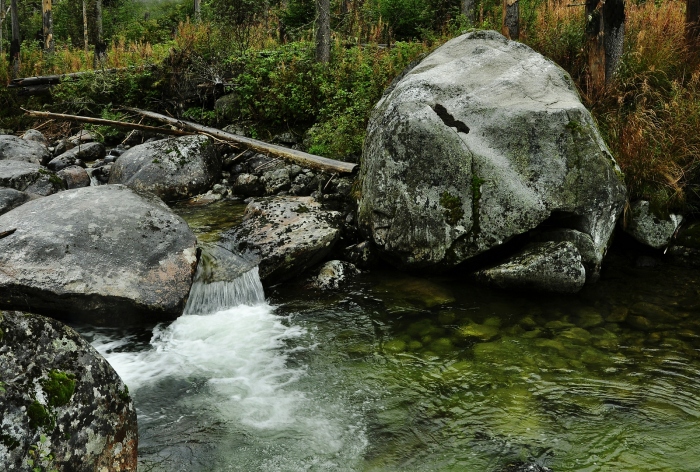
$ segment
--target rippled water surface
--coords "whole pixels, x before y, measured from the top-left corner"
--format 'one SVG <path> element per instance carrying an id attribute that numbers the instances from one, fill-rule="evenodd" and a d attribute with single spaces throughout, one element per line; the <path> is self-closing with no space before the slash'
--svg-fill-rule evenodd
<path id="1" fill-rule="evenodd" d="M 115 367 L 130 388 L 139 412 L 141 470 L 168 471 L 502 471 L 515 464 L 534 463 L 559 471 L 700 471 L 700 319 L 699 272 L 670 266 L 639 268 L 620 255 L 609 258 L 602 280 L 576 296 L 516 295 L 490 290 L 456 278 L 420 278 L 387 271 L 361 275 L 339 292 L 323 293 L 304 288 L 304 283 L 280 285 L 264 293 L 255 269 L 224 285 L 200 287 L 200 301 L 172 324 L 119 330 L 78 327 Z"/>

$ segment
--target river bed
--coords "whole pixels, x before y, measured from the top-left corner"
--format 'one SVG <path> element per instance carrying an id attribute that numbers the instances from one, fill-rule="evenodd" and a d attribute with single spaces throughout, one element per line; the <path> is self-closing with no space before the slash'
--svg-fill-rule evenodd
<path id="1" fill-rule="evenodd" d="M 190 308 L 173 323 L 117 329 L 76 326 L 108 360 L 129 386 L 138 411 L 140 436 L 140 471 L 500 471 L 527 462 L 560 471 L 700 471 L 700 451 L 696 446 L 700 428 L 700 299 L 698 292 L 699 271 L 669 266 L 635 267 L 634 260 L 617 253 L 608 259 L 600 282 L 573 296 L 508 294 L 479 286 L 458 277 L 415 277 L 388 270 L 360 275 L 338 292 L 321 292 L 303 287 L 303 283 L 278 285 L 264 292 L 254 269 L 228 284 L 226 306 Z"/>

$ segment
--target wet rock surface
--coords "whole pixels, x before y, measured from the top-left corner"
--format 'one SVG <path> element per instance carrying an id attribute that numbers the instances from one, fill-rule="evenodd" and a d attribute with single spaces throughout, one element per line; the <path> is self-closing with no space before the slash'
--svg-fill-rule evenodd
<path id="1" fill-rule="evenodd" d="M 199 136 L 184 136 L 184 137 L 164 139 L 133 147 L 119 157 L 113 165 L 108 183 L 115 184 L 123 184 L 133 189 L 152 192 L 168 202 L 190 198 L 211 188 L 220 175 L 222 163 L 215 146 L 209 137 Z"/>
<path id="2" fill-rule="evenodd" d="M 30 162 L 37 164 L 44 164 L 49 159 L 50 154 L 46 146 L 37 142 L 23 139 L 10 135 L 0 135 L 0 160 L 6 160 Z"/>
<path id="3" fill-rule="evenodd" d="M 234 251 L 253 254 L 260 259 L 259 271 L 261 279 L 269 283 L 285 280 L 297 275 L 321 261 L 329 254 L 340 235 L 339 212 L 324 210 L 320 203 L 309 197 L 272 197 L 250 203 L 246 209 L 244 219 L 241 225 L 223 234 L 222 238 Z"/>
<path id="4" fill-rule="evenodd" d="M 62 179 L 52 172 L 40 165 L 35 163 L 11 160 L 0 161 L 0 186 L 10 188 L 32 194 L 43 196 L 50 195 L 65 188 L 65 183 Z"/>
<path id="5" fill-rule="evenodd" d="M 449 268 L 498 246 L 514 236 L 526 233 L 547 222 L 549 226 L 572 229 L 588 235 L 595 249 L 594 268 L 599 265 L 625 200 L 625 191 L 618 168 L 579 97 L 569 76 L 552 62 L 522 44 L 509 41 L 495 32 L 475 32 L 453 39 L 428 56 L 383 97 L 375 109 L 369 123 L 360 176 L 362 186 L 357 215 L 361 228 L 369 235 L 383 256 L 399 268 L 439 270 Z"/>
<path id="6" fill-rule="evenodd" d="M 337 260 L 333 260 L 325 263 L 319 268 L 317 275 L 312 277 L 310 285 L 315 288 L 323 290 L 336 290 L 340 288 L 347 282 L 349 278 L 361 272 L 352 264 L 348 262 Z"/>
<path id="7" fill-rule="evenodd" d="M 181 314 L 191 285 L 196 263 L 196 239 L 186 223 L 156 197 L 140 195 L 122 185 L 108 185 L 64 191 L 46 198 L 34 200 L 0 216 L 0 231 L 16 229 L 14 233 L 0 240 L 0 306 L 12 309 L 19 309 L 98 324 L 119 324 L 143 317 L 152 319 L 175 318 Z"/>
<path id="8" fill-rule="evenodd" d="M 105 156 L 105 148 L 103 144 L 99 143 L 88 143 L 76 146 L 52 159 L 47 165 L 48 168 L 54 171 L 58 171 L 70 166 L 77 165 L 84 167 L 85 166 L 84 162 L 93 161 L 104 158 Z"/>
<path id="9" fill-rule="evenodd" d="M 4 390 L 0 394 L 0 462 L 5 470 L 40 471 L 100 471 L 111 472 L 136 470 L 138 437 L 136 412 L 127 388 L 110 365 L 74 330 L 58 321 L 41 316 L 14 312 L 0 312 L 0 384 Z"/>
<path id="10" fill-rule="evenodd" d="M 567 293 L 574 293 L 580 290 L 585 283 L 586 277 L 580 254 L 574 244 L 568 241 L 556 242 L 533 243 L 517 254 L 498 266 L 477 272 L 477 278 L 485 282 L 504 289 L 534 290 Z"/>

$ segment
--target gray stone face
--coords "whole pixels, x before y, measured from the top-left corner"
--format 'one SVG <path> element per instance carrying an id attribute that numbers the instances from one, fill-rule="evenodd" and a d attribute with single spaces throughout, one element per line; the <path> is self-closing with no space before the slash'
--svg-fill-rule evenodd
<path id="1" fill-rule="evenodd" d="M 0 214 L 2 214 L 13 209 L 29 200 L 31 198 L 29 194 L 14 189 L 8 188 L 4 188 L 0 187 Z"/>
<path id="2" fill-rule="evenodd" d="M 220 175 L 222 163 L 215 146 L 209 138 L 204 136 L 186 136 L 177 138 L 170 138 L 136 146 L 121 155 L 113 165 L 109 180 L 111 184 L 123 184 L 134 189 L 152 192 L 167 201 L 186 199 L 210 189 Z"/>
<path id="3" fill-rule="evenodd" d="M 247 196 L 262 196 L 265 192 L 264 186 L 258 177 L 254 175 L 245 173 L 237 175 L 232 187 L 233 192 L 238 195 Z"/>
<path id="4" fill-rule="evenodd" d="M 39 164 L 45 163 L 49 159 L 50 154 L 46 146 L 36 142 L 23 139 L 15 136 L 7 135 L 0 135 L 0 160 L 9 160 L 29 162 Z"/>
<path id="5" fill-rule="evenodd" d="M 553 242 L 533 243 L 518 254 L 512 257 L 502 264 L 492 268 L 479 271 L 476 276 L 483 281 L 504 289 L 513 289 L 571 293 L 578 292 L 586 282 L 586 272 L 581 261 L 581 257 L 575 245 L 567 240 L 562 242 Z"/>
<path id="6" fill-rule="evenodd" d="M 172 213 L 162 201 L 152 196 L 142 196 L 121 185 L 106 185 L 65 191 L 48 197 L 34 200 L 0 216 L 0 231 L 16 229 L 14 233 L 0 240 L 0 308 L 19 309 L 95 324 L 119 324 L 142 318 L 156 319 L 175 318 L 181 314 L 191 285 L 196 265 L 196 239 L 184 220 Z"/>
<path id="7" fill-rule="evenodd" d="M 625 231 L 641 243 L 656 249 L 662 249 L 668 246 L 673 236 L 683 220 L 683 216 L 671 214 L 666 218 L 662 218 L 654 215 L 650 208 L 650 203 L 647 201 L 637 201 L 632 204 L 629 221 Z"/>
<path id="8" fill-rule="evenodd" d="M 55 174 L 38 164 L 27 162 L 10 160 L 0 161 L 0 186 L 10 188 L 32 194 L 43 196 L 50 195 L 65 188 L 65 182 Z"/>
<path id="9" fill-rule="evenodd" d="M 322 210 L 320 203 L 309 197 L 273 197 L 252 202 L 247 207 L 243 222 L 239 226 L 224 234 L 222 238 L 234 252 L 249 253 L 260 258 L 259 269 L 261 279 L 267 282 L 276 282 L 291 278 L 318 263 L 329 253 L 340 236 L 340 212 Z"/>
<path id="10" fill-rule="evenodd" d="M 136 471 L 138 436 L 136 412 L 127 388 L 113 369 L 78 333 L 58 321 L 41 316 L 12 312 L 0 312 L 0 380 L 5 391 L 0 394 L 0 462 L 5 470 L 52 470 L 82 472 L 105 471 Z"/>
<path id="11" fill-rule="evenodd" d="M 620 171 L 602 140 L 588 111 L 584 108 L 569 76 L 552 62 L 522 44 L 509 41 L 496 32 L 475 32 L 453 39 L 428 56 L 389 91 L 377 105 L 369 122 L 360 177 L 362 185 L 358 206 L 358 222 L 386 259 L 400 267 L 438 270 L 452 267 L 537 227 L 546 220 L 588 235 L 594 246 L 595 262 L 599 266 L 626 196 Z"/>

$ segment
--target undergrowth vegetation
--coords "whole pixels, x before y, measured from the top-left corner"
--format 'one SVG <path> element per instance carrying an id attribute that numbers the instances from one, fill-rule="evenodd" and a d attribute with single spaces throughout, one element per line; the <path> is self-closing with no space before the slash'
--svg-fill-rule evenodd
<path id="1" fill-rule="evenodd" d="M 156 15 L 129 22 L 111 36 L 105 68 L 126 68 L 118 74 L 92 73 L 54 88 L 51 97 L 22 99 L 0 88 L 0 126 L 18 128 L 29 124 L 20 117 L 19 106 L 48 108 L 55 111 L 117 117 L 117 105 L 137 105 L 222 127 L 233 123 L 264 140 L 283 130 L 300 135 L 310 152 L 334 158 L 356 160 L 360 153 L 370 112 L 386 87 L 408 64 L 458 34 L 473 28 L 499 29 L 502 2 L 486 0 L 479 4 L 473 23 L 458 13 L 459 0 L 366 0 L 354 3 L 351 10 L 343 10 L 350 2 L 334 1 L 332 54 L 329 65 L 314 62 L 313 28 L 314 0 L 297 0 L 260 2 L 249 0 L 219 0 L 204 4 L 201 23 L 187 19 L 193 14 L 182 4 Z M 590 90 L 585 49 L 585 20 L 581 4 L 550 0 L 521 0 L 521 40 L 556 62 L 571 74 L 584 102 L 592 112 L 609 147 L 624 172 L 631 199 L 648 198 L 659 213 L 671 211 L 700 212 L 700 63 L 698 51 L 688 51 L 684 36 L 685 2 L 680 0 L 628 3 L 624 57 L 616 77 L 602 92 Z M 92 58 L 83 49 L 59 38 L 55 54 L 47 56 L 30 41 L 23 45 L 20 76 L 42 75 L 90 69 Z M 0 81 L 7 84 L 11 73 L 7 57 L 0 57 Z"/>

